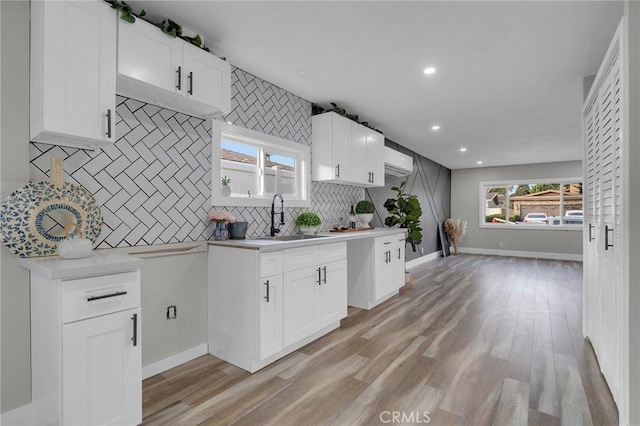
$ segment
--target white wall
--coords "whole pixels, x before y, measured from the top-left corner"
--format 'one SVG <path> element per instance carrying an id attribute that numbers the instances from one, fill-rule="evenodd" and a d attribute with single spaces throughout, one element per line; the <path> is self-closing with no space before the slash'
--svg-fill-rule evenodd
<path id="1" fill-rule="evenodd" d="M 178 254 L 154 258 L 145 258 L 141 271 L 142 331 L 142 363 L 144 367 L 203 344 L 207 343 L 207 252 L 203 251 L 193 254 Z M 166 308 L 171 305 L 177 306 L 177 319 L 166 319 Z"/>
<path id="2" fill-rule="evenodd" d="M 0 48 L 2 58 L 0 87 L 2 115 L 0 125 L 2 129 L 1 160 L 1 179 L 0 198 L 4 199 L 13 191 L 28 182 L 29 140 L 29 77 L 28 73 L 29 55 L 29 2 L 21 1 L 0 1 L 0 8 L 2 9 L 0 30 L 2 34 Z M 31 397 L 30 378 L 30 339 L 29 276 L 27 270 L 19 266 L 16 257 L 9 253 L 3 245 L 0 269 L 1 281 L 1 369 L 2 373 L 1 394 L 1 409 L 5 412 L 30 402 Z"/>
<path id="3" fill-rule="evenodd" d="M 515 229 L 479 228 L 479 183 L 483 181 L 518 180 L 532 181 L 539 179 L 574 177 L 582 176 L 582 161 L 566 162 L 466 169 L 452 170 L 451 187 L 451 217 L 465 219 L 467 223 L 467 233 L 458 247 L 464 248 L 542 253 L 560 253 L 570 255 L 582 255 L 582 232 L 565 230 Z"/>
<path id="4" fill-rule="evenodd" d="M 630 378 L 627 393 L 629 400 L 627 404 L 629 411 L 628 415 L 629 424 L 635 425 L 640 424 L 640 261 L 640 184 L 640 124 L 640 58 L 640 3 L 635 1 L 626 1 L 625 6 L 625 14 L 629 19 L 629 87 L 627 92 L 629 96 L 629 136 L 630 140 L 628 158 L 630 167 L 625 167 L 629 172 L 628 225 L 629 257 L 628 261 L 629 269 L 629 290 L 623 299 L 628 300 L 629 330 L 624 330 L 628 335 L 628 354 L 624 361 L 629 365 Z"/>

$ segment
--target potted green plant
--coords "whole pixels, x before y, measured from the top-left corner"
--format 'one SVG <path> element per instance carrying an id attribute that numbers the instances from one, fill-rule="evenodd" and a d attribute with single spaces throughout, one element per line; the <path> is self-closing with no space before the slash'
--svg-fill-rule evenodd
<path id="1" fill-rule="evenodd" d="M 303 234 L 312 234 L 317 233 L 318 228 L 321 224 L 321 220 L 319 216 L 315 212 L 311 211 L 307 211 L 300 214 L 296 219 L 295 223 Z"/>
<path id="2" fill-rule="evenodd" d="M 367 228 L 365 227 L 370 227 L 370 223 L 372 219 L 375 208 L 372 202 L 367 200 L 362 200 L 357 203 L 355 207 L 355 211 L 357 215 L 360 222 L 360 227 Z"/>
<path id="3" fill-rule="evenodd" d="M 231 194 L 231 188 L 230 183 L 231 179 L 229 178 L 225 175 L 225 176 L 221 178 L 221 192 L 224 197 L 229 197 Z"/>
<path id="4" fill-rule="evenodd" d="M 391 189 L 397 192 L 397 197 L 393 198 L 387 199 L 384 205 L 390 215 L 384 221 L 385 225 L 390 227 L 397 226 L 407 229 L 406 243 L 411 244 L 412 250 L 416 253 L 417 247 L 422 241 L 422 236 L 420 224 L 420 218 L 422 214 L 420 203 L 416 196 L 404 193 L 404 189 L 407 182 L 405 181 L 398 187 L 392 187 Z"/>

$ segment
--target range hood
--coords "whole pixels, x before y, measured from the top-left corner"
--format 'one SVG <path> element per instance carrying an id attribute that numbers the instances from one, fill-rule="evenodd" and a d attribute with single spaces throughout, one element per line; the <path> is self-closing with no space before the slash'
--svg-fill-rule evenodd
<path id="1" fill-rule="evenodd" d="M 395 150 L 389 147 L 385 146 L 384 151 L 384 158 L 385 174 L 391 176 L 404 177 L 410 174 L 413 170 L 413 159 L 412 157 Z"/>

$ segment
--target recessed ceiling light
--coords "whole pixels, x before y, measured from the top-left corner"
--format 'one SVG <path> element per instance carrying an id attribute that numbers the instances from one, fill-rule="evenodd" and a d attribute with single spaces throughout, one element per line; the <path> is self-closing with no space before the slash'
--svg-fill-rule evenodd
<path id="1" fill-rule="evenodd" d="M 231 121 L 225 121 L 229 124 L 233 124 L 233 122 Z"/>
<path id="2" fill-rule="evenodd" d="M 431 128 L 431 130 L 435 131 L 440 130 L 440 126 L 438 125 L 433 125 Z"/>
<path id="3" fill-rule="evenodd" d="M 467 148 L 462 147 L 464 148 L 460 148 L 460 152 L 466 152 L 467 150 Z"/>
<path id="4" fill-rule="evenodd" d="M 481 161 L 477 161 L 477 165 L 478 163 L 479 165 L 484 163 Z"/>
<path id="5" fill-rule="evenodd" d="M 296 71 L 296 74 L 299 76 L 304 76 L 308 75 L 308 71 L 307 71 L 303 69 L 300 69 Z"/>
<path id="6" fill-rule="evenodd" d="M 427 67 L 429 68 L 425 68 L 423 72 L 428 75 L 433 74 L 435 73 L 436 69 L 433 67 Z"/>

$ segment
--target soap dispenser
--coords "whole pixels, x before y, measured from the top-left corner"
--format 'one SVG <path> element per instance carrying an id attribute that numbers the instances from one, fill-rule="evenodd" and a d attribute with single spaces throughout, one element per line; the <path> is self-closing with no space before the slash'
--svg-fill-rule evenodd
<path id="1" fill-rule="evenodd" d="M 352 205 L 351 204 L 351 209 L 349 215 L 349 228 L 355 229 L 356 227 L 357 220 L 357 216 L 354 210 L 354 206 Z"/>

